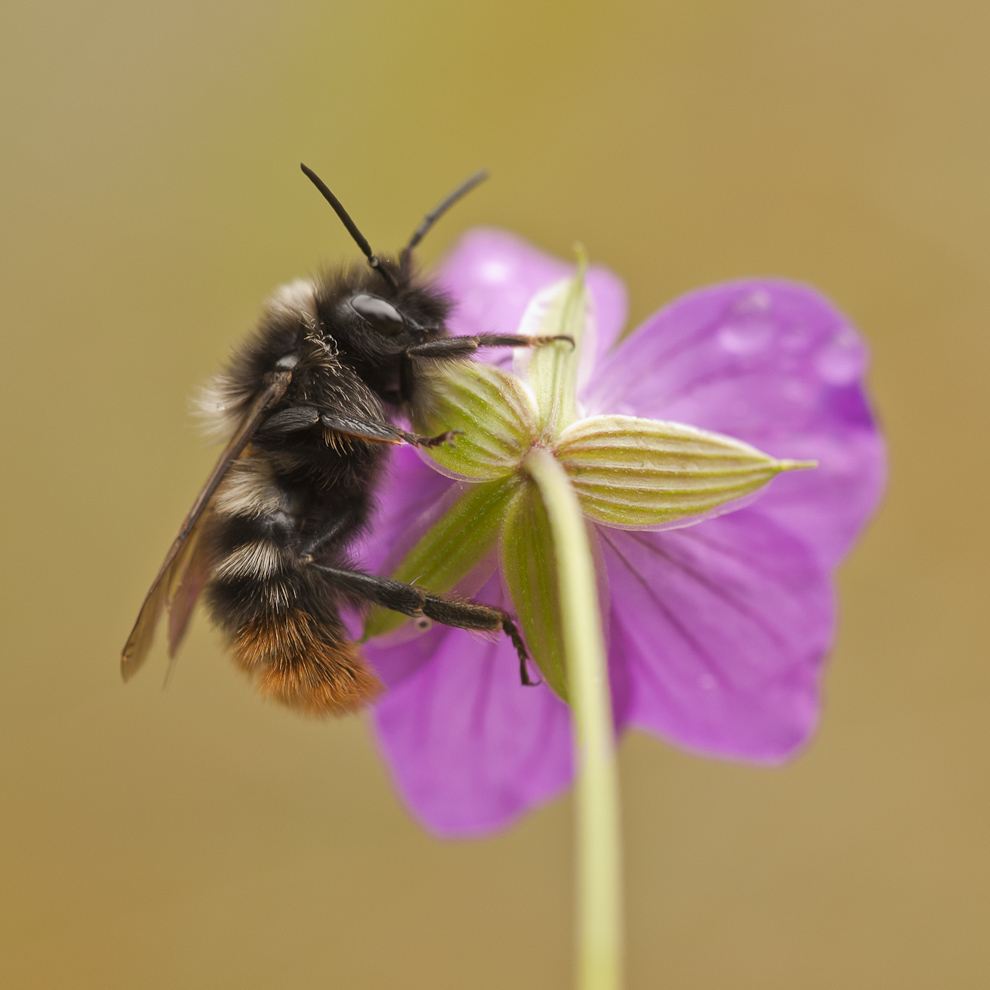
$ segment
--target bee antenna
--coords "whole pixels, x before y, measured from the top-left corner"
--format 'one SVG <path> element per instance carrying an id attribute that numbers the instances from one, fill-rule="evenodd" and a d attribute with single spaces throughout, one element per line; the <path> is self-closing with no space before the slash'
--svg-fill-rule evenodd
<path id="1" fill-rule="evenodd" d="M 401 252 L 400 265 L 404 268 L 413 249 L 417 246 L 439 218 L 459 200 L 478 185 L 489 177 L 490 173 L 483 168 L 473 174 L 452 192 L 431 211 L 425 217 L 413 234 L 405 248 Z"/>
<path id="2" fill-rule="evenodd" d="M 368 241 L 360 231 L 341 203 L 316 173 L 301 162 L 301 169 L 331 206 L 353 239 L 367 258 L 370 266 L 384 278 L 394 289 L 398 287 L 395 277 L 380 261 L 374 253 Z"/>

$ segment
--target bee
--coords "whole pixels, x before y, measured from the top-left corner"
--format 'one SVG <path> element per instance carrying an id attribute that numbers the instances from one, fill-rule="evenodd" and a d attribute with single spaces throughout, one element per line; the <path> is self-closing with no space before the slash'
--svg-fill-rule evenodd
<path id="1" fill-rule="evenodd" d="M 469 599 L 439 594 L 357 569 L 348 551 L 369 521 L 389 449 L 398 443 L 427 448 L 455 441 L 452 433 L 423 437 L 398 426 L 431 407 L 442 362 L 468 360 L 481 347 L 535 347 L 561 338 L 490 333 L 450 337 L 446 324 L 452 302 L 414 269 L 413 251 L 440 216 L 488 175 L 483 171 L 473 175 L 427 215 L 397 257 L 377 256 L 338 199 L 311 169 L 301 168 L 329 203 L 368 261 L 280 287 L 268 300 L 255 334 L 235 350 L 226 369 L 211 382 L 203 405 L 217 431 L 230 439 L 182 524 L 147 595 L 121 656 L 121 672 L 126 682 L 146 660 L 158 624 L 167 615 L 167 646 L 173 661 L 200 595 L 227 642 L 236 664 L 248 674 L 261 694 L 310 715 L 344 714 L 363 708 L 384 690 L 342 622 L 341 607 L 378 605 L 417 619 L 459 628 L 507 634 L 518 653 L 521 682 L 529 684 L 526 647 L 512 617 L 504 610 Z"/>

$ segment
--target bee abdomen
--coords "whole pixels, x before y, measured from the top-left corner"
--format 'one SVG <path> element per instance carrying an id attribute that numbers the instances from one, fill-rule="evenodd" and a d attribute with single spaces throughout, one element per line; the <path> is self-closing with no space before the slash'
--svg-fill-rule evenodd
<path id="1" fill-rule="evenodd" d="M 278 613 L 260 612 L 237 629 L 232 638 L 234 659 L 252 678 L 261 693 L 305 714 L 318 716 L 346 714 L 364 708 L 382 692 L 382 685 L 366 664 L 357 645 L 345 638 L 343 628 L 315 618 L 300 608 L 293 607 Z"/>
<path id="2" fill-rule="evenodd" d="M 301 569 L 290 548 L 266 528 L 266 519 L 247 520 L 242 517 L 223 520 L 217 528 L 218 553 L 207 595 L 213 617 L 229 639 L 235 662 L 252 678 L 259 692 L 303 713 L 320 716 L 344 714 L 363 708 L 382 692 L 382 685 L 367 666 L 357 645 L 348 639 L 347 632 L 325 590 Z"/>
<path id="3" fill-rule="evenodd" d="M 299 711 L 316 716 L 343 714 L 361 709 L 381 693 L 383 687 L 366 664 L 357 645 L 350 641 L 327 589 L 299 563 L 292 496 L 277 481 L 267 456 L 251 456 L 240 460 L 216 496 L 216 522 L 212 532 L 214 566 L 207 596 L 213 617 L 226 634 L 236 663 L 250 676 L 261 693 Z"/>

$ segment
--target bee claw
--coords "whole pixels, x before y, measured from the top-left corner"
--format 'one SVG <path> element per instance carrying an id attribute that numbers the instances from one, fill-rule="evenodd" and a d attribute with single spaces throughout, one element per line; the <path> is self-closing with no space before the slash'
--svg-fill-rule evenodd
<path id="1" fill-rule="evenodd" d="M 571 346 L 572 351 L 576 345 L 573 336 L 564 334 L 565 335 L 555 335 L 539 336 L 532 339 L 535 346 L 543 346 L 561 341 L 567 341 Z"/>
<path id="2" fill-rule="evenodd" d="M 419 446 L 427 448 L 433 448 L 447 443 L 452 447 L 454 446 L 453 439 L 457 436 L 463 435 L 463 431 L 457 430 L 451 430 L 432 437 L 421 438 L 417 441 Z"/>

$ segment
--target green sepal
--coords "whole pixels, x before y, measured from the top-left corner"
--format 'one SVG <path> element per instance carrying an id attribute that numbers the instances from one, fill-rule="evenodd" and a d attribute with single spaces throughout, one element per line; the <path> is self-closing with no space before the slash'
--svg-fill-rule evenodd
<path id="1" fill-rule="evenodd" d="M 427 415 L 416 418 L 414 424 L 421 432 L 433 435 L 450 430 L 462 432 L 451 441 L 425 451 L 441 472 L 451 477 L 485 481 L 504 477 L 514 471 L 524 453 L 529 448 L 535 427 L 536 413 L 530 394 L 516 376 L 480 362 L 451 363 L 432 382 L 434 399 Z"/>
<path id="2" fill-rule="evenodd" d="M 625 529 L 660 528 L 711 514 L 726 504 L 757 491 L 781 471 L 815 466 L 814 462 L 780 461 L 745 443 L 726 436 L 675 423 L 612 414 L 579 421 L 563 432 L 555 443 L 554 454 L 565 469 L 587 517 L 606 525 Z"/>
<path id="3" fill-rule="evenodd" d="M 563 280 L 543 290 L 534 297 L 523 319 L 521 333 L 533 336 L 569 336 L 574 342 L 561 341 L 536 347 L 526 357 L 526 376 L 535 396 L 538 410 L 537 436 L 546 442 L 577 418 L 576 398 L 578 363 L 581 345 L 590 317 L 590 301 L 585 282 L 586 260 L 583 249 L 579 249 L 579 265 L 576 277 Z"/>
<path id="4" fill-rule="evenodd" d="M 503 527 L 501 546 L 503 576 L 512 598 L 513 608 L 521 626 L 532 657 L 548 684 L 561 699 L 568 701 L 568 694 L 556 558 L 547 514 L 539 489 L 529 481 L 520 487 L 508 510 Z"/>
<path id="5" fill-rule="evenodd" d="M 408 552 L 391 576 L 397 580 L 412 583 L 434 593 L 449 592 L 482 561 L 495 545 L 507 507 L 519 485 L 519 480 L 515 476 L 497 481 L 467 486 L 450 507 Z M 408 621 L 408 616 L 376 606 L 367 614 L 363 639 L 383 635 L 393 631 Z"/>

